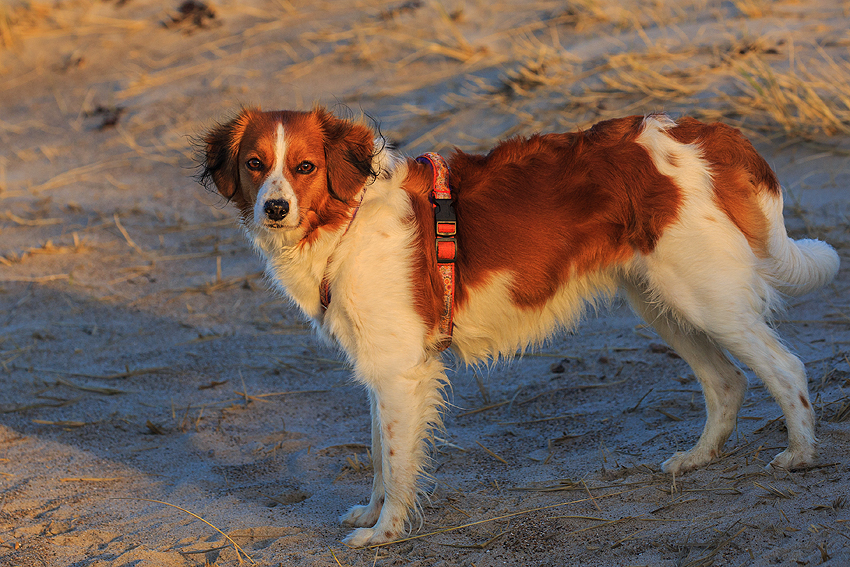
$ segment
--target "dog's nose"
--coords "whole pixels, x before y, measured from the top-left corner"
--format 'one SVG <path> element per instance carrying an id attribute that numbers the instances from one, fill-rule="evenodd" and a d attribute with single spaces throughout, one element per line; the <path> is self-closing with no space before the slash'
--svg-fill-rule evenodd
<path id="1" fill-rule="evenodd" d="M 267 201 L 264 206 L 264 212 L 269 219 L 273 221 L 280 221 L 289 213 L 289 204 L 286 200 L 280 199 L 272 199 Z"/>

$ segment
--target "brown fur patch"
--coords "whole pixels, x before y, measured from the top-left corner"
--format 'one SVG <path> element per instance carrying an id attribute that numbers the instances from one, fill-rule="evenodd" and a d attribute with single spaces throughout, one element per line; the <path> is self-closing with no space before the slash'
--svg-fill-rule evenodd
<path id="1" fill-rule="evenodd" d="M 461 306 L 468 297 L 468 287 L 482 284 L 492 272 L 509 271 L 514 274 L 513 301 L 519 305 L 529 307 L 542 306 L 570 278 L 625 261 L 636 251 L 651 253 L 665 227 L 675 220 L 681 200 L 678 188 L 656 170 L 646 150 L 634 141 L 640 132 L 642 116 L 601 122 L 585 133 L 550 134 L 507 140 L 485 156 L 456 152 L 450 159 L 453 182 L 457 189 L 458 241 L 458 285 L 456 301 Z"/>
<path id="2" fill-rule="evenodd" d="M 668 134 L 681 143 L 698 144 L 711 169 L 715 193 L 715 201 L 746 238 L 754 253 L 763 258 L 768 256 L 769 227 L 767 219 L 758 202 L 758 192 L 765 191 L 778 196 L 782 190 L 773 171 L 748 140 L 736 129 L 721 123 L 705 124 L 691 118 L 683 118 Z"/>

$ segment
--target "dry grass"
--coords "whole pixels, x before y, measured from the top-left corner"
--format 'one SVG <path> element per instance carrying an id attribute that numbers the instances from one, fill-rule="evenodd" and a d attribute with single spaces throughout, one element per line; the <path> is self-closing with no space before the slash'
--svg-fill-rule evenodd
<path id="1" fill-rule="evenodd" d="M 691 45 L 653 45 L 646 49 L 612 54 L 580 66 L 553 46 L 529 48 L 529 41 L 522 37 L 515 50 L 521 57 L 505 75 L 502 85 L 480 85 L 472 97 L 496 99 L 500 108 L 519 110 L 526 129 L 540 128 L 543 117 L 550 116 L 564 127 L 585 127 L 595 121 L 631 113 L 643 113 L 661 110 L 690 113 L 706 119 L 726 121 L 765 132 L 779 129 L 791 135 L 809 138 L 850 133 L 850 63 L 819 48 L 819 57 L 802 60 L 794 56 L 793 44 L 788 47 L 788 61 L 772 55 L 774 49 L 766 39 L 698 48 Z M 694 100 L 702 101 L 694 108 Z"/>
<path id="2" fill-rule="evenodd" d="M 719 12 L 711 38 L 695 42 L 680 27 L 692 23 L 687 6 L 662 3 L 630 9 L 611 2 L 571 2 L 564 13 L 558 12 L 532 26 L 525 24 L 495 30 L 485 38 L 463 39 L 464 26 L 453 26 L 453 51 L 449 53 L 435 47 L 426 51 L 475 68 L 504 68 L 498 81 L 470 74 L 466 88 L 442 97 L 451 110 L 441 113 L 438 121 L 405 144 L 409 146 L 442 145 L 444 136 L 457 122 L 457 111 L 478 104 L 513 118 L 514 128 L 503 131 L 498 137 L 552 128 L 553 123 L 565 128 L 585 127 L 598 120 L 627 114 L 657 111 L 688 112 L 707 119 L 727 120 L 747 128 L 766 132 L 779 129 L 785 133 L 809 138 L 850 132 L 850 64 L 847 55 L 833 49 L 831 53 L 813 43 L 819 57 L 796 57 L 794 43 L 774 36 L 750 36 L 737 30 L 740 16 L 764 12 L 771 3 L 751 1 L 736 2 L 737 16 Z M 402 66 L 426 53 L 413 49 L 421 32 L 396 23 L 389 40 L 382 25 L 361 29 L 345 44 L 350 51 L 376 53 L 378 43 L 395 54 L 406 54 L 397 61 Z M 601 36 L 611 33 L 612 52 L 584 60 L 563 45 L 563 27 L 568 24 L 581 32 L 584 26 L 602 26 Z M 629 49 L 621 50 L 623 29 L 634 31 Z M 661 40 L 648 35 L 649 28 L 664 29 Z M 484 52 L 469 47 L 486 40 L 491 47 Z M 406 112 L 420 116 L 429 113 L 420 108 L 408 108 Z M 492 144 L 493 139 L 480 139 L 476 145 L 482 147 Z M 397 96 L 401 90 L 383 90 L 382 95 Z"/>
<path id="3" fill-rule="evenodd" d="M 78 254 L 88 252 L 91 248 L 85 241 L 80 238 L 78 232 L 72 233 L 72 245 L 58 246 L 54 244 L 52 239 L 47 239 L 42 245 L 31 247 L 19 252 L 8 252 L 4 255 L 0 257 L 0 263 L 9 266 L 22 263 L 33 256 L 48 255 Z M 37 276 L 40 280 L 36 281 L 48 281 L 43 278 L 58 279 L 68 277 L 67 273 L 56 276 Z M 46 224 L 60 224 L 51 222 Z M 36 223 L 36 221 L 28 221 L 31 223 Z M 25 226 L 33 226 L 33 224 L 28 224 Z M 52 219 L 40 219 L 43 220 L 54 220 Z"/>
<path id="4" fill-rule="evenodd" d="M 397 119 L 420 115 L 431 123 L 412 137 L 402 136 L 407 147 L 442 149 L 458 143 L 459 109 L 484 105 L 514 124 L 485 139 L 469 138 L 471 148 L 490 146 L 495 138 L 541 129 L 586 127 L 597 120 L 625 114 L 664 110 L 694 113 L 706 119 L 723 119 L 760 131 L 777 130 L 804 137 L 850 133 L 850 70 L 845 56 L 833 49 L 815 58 L 795 58 L 793 43 L 786 42 L 777 51 L 776 36 L 748 36 L 745 21 L 783 12 L 783 5 L 757 0 L 737 0 L 726 7 L 703 0 L 625 4 L 611 0 L 575 0 L 564 3 L 541 0 L 526 3 L 520 11 L 512 4 L 498 2 L 484 9 L 463 3 L 428 2 L 370 6 L 362 17 L 342 26 L 308 26 L 296 39 L 277 42 L 286 63 L 279 77 L 288 82 L 327 62 L 404 70 L 418 63 L 438 62 L 442 68 L 364 87 L 357 96 L 399 97 L 412 91 L 438 89 L 444 80 L 469 72 L 467 87 L 440 95 L 448 107 L 435 115 L 434 109 L 398 106 Z M 267 49 L 260 40 L 277 32 L 279 17 L 305 19 L 309 14 L 283 3 L 271 12 L 260 12 L 246 5 L 236 11 L 261 20 L 241 33 L 198 42 L 189 52 L 140 60 L 136 74 L 116 96 L 123 102 L 165 88 L 197 81 L 197 77 L 218 72 L 213 88 Z M 27 11 L 3 12 L 0 29 L 3 39 L 69 32 L 80 25 L 87 33 L 108 35 L 118 30 L 136 30 L 146 22 L 89 16 L 75 21 L 61 9 L 43 14 L 44 6 L 34 5 Z M 131 156 L 174 164 L 187 156 L 185 142 L 173 131 L 140 140 L 141 128 L 118 125 L 116 131 Z M 81 166 L 34 186 L 29 190 L 41 192 L 85 180 L 127 163 L 112 161 Z M 572 44 L 594 36 L 610 42 L 609 52 L 589 57 L 577 55 Z M 685 27 L 712 13 L 712 32 L 695 41 Z M 498 80 L 478 71 L 501 69 Z"/>
<path id="5" fill-rule="evenodd" d="M 850 134 L 850 61 L 835 59 L 822 49 L 818 49 L 820 57 L 801 61 L 794 57 L 793 44 L 790 49 L 788 69 L 783 70 L 773 66 L 760 57 L 749 57 L 732 65 L 742 94 L 728 97 L 731 115 L 753 116 L 758 126 L 764 129 L 778 126 L 787 133 L 807 137 L 821 135 Z"/>

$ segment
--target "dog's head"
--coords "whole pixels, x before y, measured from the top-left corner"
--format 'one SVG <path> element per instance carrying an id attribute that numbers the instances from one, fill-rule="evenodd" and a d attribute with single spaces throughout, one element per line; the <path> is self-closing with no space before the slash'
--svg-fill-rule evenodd
<path id="1" fill-rule="evenodd" d="M 235 118 L 210 130 L 202 139 L 199 181 L 210 189 L 214 185 L 218 192 L 240 209 L 243 222 L 253 232 L 269 231 L 283 236 L 286 241 L 293 242 L 312 237 L 316 228 L 341 224 L 346 218 L 355 198 L 373 174 L 372 159 L 375 151 L 372 131 L 365 126 L 335 117 L 324 109 L 318 108 L 308 112 L 286 111 L 265 112 L 246 108 Z"/>

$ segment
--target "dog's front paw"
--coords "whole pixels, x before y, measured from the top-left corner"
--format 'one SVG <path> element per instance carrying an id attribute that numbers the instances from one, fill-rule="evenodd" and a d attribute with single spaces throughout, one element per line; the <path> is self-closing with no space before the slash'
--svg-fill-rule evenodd
<path id="1" fill-rule="evenodd" d="M 349 534 L 343 541 L 348 545 L 352 547 L 361 547 L 380 544 L 390 542 L 397 539 L 405 533 L 406 508 L 403 513 L 396 508 L 385 503 L 382 510 L 379 518 L 373 527 L 360 527 Z M 369 508 L 367 507 L 356 507 L 354 508 Z"/>
<path id="2" fill-rule="evenodd" d="M 374 528 L 358 528 L 351 532 L 342 542 L 351 547 L 362 547 L 390 542 L 397 538 L 401 535 L 401 531 L 395 533 L 391 530 L 385 530 Z"/>
<path id="3" fill-rule="evenodd" d="M 354 506 L 345 514 L 340 517 L 340 521 L 345 525 L 356 527 L 371 527 L 375 525 L 380 515 L 382 505 L 375 505 L 371 502 L 367 505 L 360 505 Z"/>
<path id="4" fill-rule="evenodd" d="M 768 470 L 774 469 L 791 471 L 790 470 L 804 469 L 812 467 L 816 461 L 816 450 L 812 445 L 794 450 L 789 448 L 777 455 L 769 464 L 766 468 Z"/>

